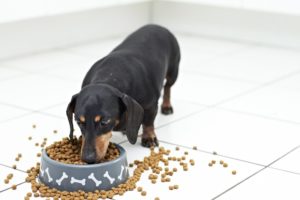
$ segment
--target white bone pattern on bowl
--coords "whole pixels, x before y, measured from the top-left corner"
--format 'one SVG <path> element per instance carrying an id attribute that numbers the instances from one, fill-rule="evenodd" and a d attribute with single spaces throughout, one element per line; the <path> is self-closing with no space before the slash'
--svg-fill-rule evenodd
<path id="1" fill-rule="evenodd" d="M 41 175 L 43 178 L 46 174 L 47 175 L 47 179 L 49 183 L 53 181 L 53 179 L 50 174 L 48 166 L 45 170 L 42 170 L 42 166 L 41 168 Z M 84 186 L 86 183 L 86 179 L 77 179 L 73 177 L 71 177 L 70 181 L 69 179 L 70 184 L 76 184 L 74 183 L 80 184 Z M 58 184 L 56 185 L 61 185 L 62 181 L 64 181 L 69 178 L 69 175 L 65 172 L 63 172 L 61 177 L 54 181 Z M 101 180 L 97 180 L 93 172 L 86 178 L 92 180 L 95 184 L 98 187 L 102 182 Z M 126 174 L 126 171 L 128 172 L 128 167 L 123 165 L 121 165 L 120 173 L 117 178 L 120 180 L 122 179 L 122 176 Z M 110 176 L 108 171 L 106 171 L 103 175 L 102 177 L 108 179 L 111 185 L 112 184 L 113 184 L 116 179 L 115 178 Z M 124 170 L 126 170 L 125 173 Z"/>

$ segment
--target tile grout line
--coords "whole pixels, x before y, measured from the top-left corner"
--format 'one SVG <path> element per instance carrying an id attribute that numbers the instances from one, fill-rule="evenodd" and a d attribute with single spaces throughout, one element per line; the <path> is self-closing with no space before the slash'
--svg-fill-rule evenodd
<path id="1" fill-rule="evenodd" d="M 300 125 L 300 122 L 285 119 L 277 118 L 278 117 L 273 117 L 266 115 L 254 113 L 243 111 L 236 110 L 227 108 L 220 106 L 216 106 L 212 108 L 215 108 L 221 110 L 228 111 L 228 112 L 240 114 L 248 116 L 257 117 L 270 120 L 286 123 L 287 123 L 295 125 Z M 192 101 L 184 100 L 180 99 L 176 99 L 179 101 L 184 102 L 195 105 L 200 106 L 207 107 L 212 107 L 211 105 L 203 104 Z"/>
<path id="2" fill-rule="evenodd" d="M 267 166 L 266 165 L 254 162 L 241 159 L 217 153 L 216 155 L 222 157 L 246 163 L 263 167 Z M 177 146 L 192 150 L 195 150 L 191 147 L 174 143 L 161 140 L 159 140 L 159 142 L 175 146 Z M 289 173 L 295 174 L 296 175 L 300 175 L 300 173 L 287 170 L 273 167 L 268 167 L 275 170 L 282 171 Z M 214 155 L 214 152 L 203 150 L 197 148 L 197 151 L 208 154 L 210 154 Z"/>
<path id="3" fill-rule="evenodd" d="M 229 188 L 223 192 L 212 198 L 212 200 L 218 199 L 220 197 L 226 193 L 230 191 L 244 182 L 251 178 L 260 173 L 266 169 L 270 168 L 269 167 L 283 158 L 294 151 L 300 147 L 298 146 L 295 147 L 289 151 L 273 161 L 272 162 L 265 166 L 261 169 L 252 174 L 241 181 L 240 181 Z"/>
<path id="4" fill-rule="evenodd" d="M 229 102 L 234 99 L 241 97 L 254 92 L 261 89 L 269 86 L 277 82 L 285 79 L 296 75 L 300 73 L 300 70 L 295 70 L 295 71 L 288 73 L 278 78 L 264 83 L 250 89 L 244 91 L 238 94 L 232 96 L 228 98 L 211 105 L 210 107 L 214 107 L 213 108 L 223 104 Z"/>
<path id="5" fill-rule="evenodd" d="M 184 31 L 178 31 L 177 34 L 180 34 L 185 37 L 201 38 L 209 40 L 220 41 L 226 41 L 226 42 L 242 44 L 251 46 L 255 47 L 259 47 L 277 49 L 282 49 L 288 51 L 295 52 L 299 52 L 300 50 L 299 48 L 295 47 L 290 47 L 279 45 L 273 44 L 269 44 L 258 42 L 252 42 L 250 41 L 237 39 L 220 37 L 216 36 L 198 33 L 192 33 Z"/>
<path id="6" fill-rule="evenodd" d="M 216 74 L 203 72 L 195 70 L 195 67 L 191 67 L 191 69 L 187 69 L 181 70 L 184 72 L 182 73 L 194 74 L 209 78 L 213 78 L 221 80 L 226 80 L 238 82 L 252 84 L 261 84 L 264 82 L 255 81 L 247 79 L 236 78 L 228 76 L 222 75 L 218 75 Z"/>
<path id="7" fill-rule="evenodd" d="M 22 117 L 37 113 L 40 114 L 47 115 L 45 116 L 50 116 L 56 118 L 63 119 L 63 117 L 43 111 L 41 110 L 45 110 L 59 106 L 65 103 L 65 102 L 58 103 L 53 105 L 42 108 L 38 110 L 34 110 L 27 108 L 19 107 L 14 105 L 1 102 L 0 101 L 0 105 L 3 105 L 14 108 L 21 110 L 26 110 L 27 112 L 21 115 L 20 115 L 6 119 L 2 120 L 0 120 L 0 124 L 3 123 L 11 121 L 15 119 L 24 118 Z"/>
<path id="8" fill-rule="evenodd" d="M 0 191 L 0 194 L 11 189 L 11 187 L 9 187 Z M 27 182 L 25 181 L 17 184 L 15 184 L 17 187 L 24 184 L 25 183 Z"/>
<path id="9" fill-rule="evenodd" d="M 0 166 L 2 166 L 10 169 L 19 171 L 20 172 L 27 173 L 27 172 L 23 170 L 16 168 L 18 169 L 15 169 L 10 166 L 0 163 Z"/>
<path id="10" fill-rule="evenodd" d="M 285 79 L 298 74 L 300 73 L 300 70 L 295 70 L 295 71 L 288 73 L 278 78 L 264 83 L 247 90 L 240 93 L 232 96 L 228 98 L 222 100 L 216 103 L 209 105 L 208 105 L 204 108 L 196 112 L 194 112 L 184 118 L 182 118 L 172 121 L 175 122 L 180 121 L 189 117 L 197 114 L 203 111 L 212 109 L 213 108 L 217 108 L 218 106 L 231 101 L 236 98 L 244 96 L 248 94 L 256 91 L 266 87 L 273 84 L 277 82 Z M 156 128 L 161 128 L 169 125 L 173 123 L 169 123 L 158 127 Z"/>
<path id="11" fill-rule="evenodd" d="M 212 108 L 215 108 L 221 110 L 222 110 L 234 113 L 241 114 L 254 117 L 257 117 L 270 120 L 277 121 L 285 123 L 287 123 L 295 125 L 300 125 L 300 122 L 289 120 L 284 119 L 275 117 L 272 117 L 267 115 L 254 113 L 243 111 L 232 109 L 227 108 L 220 106 L 216 106 Z M 192 101 L 177 99 L 178 101 L 185 102 L 191 104 L 193 104 L 199 106 L 208 107 L 212 107 L 211 105 L 203 104 Z"/>
<path id="12" fill-rule="evenodd" d="M 262 164 L 254 162 L 241 159 L 225 155 L 219 154 L 216 155 L 218 156 L 234 160 L 241 162 L 250 164 L 255 165 L 262 167 L 266 167 L 267 165 Z M 173 146 L 177 146 L 188 149 L 196 151 L 191 147 L 174 143 L 165 141 L 163 140 L 159 140 L 160 143 L 163 143 L 168 144 Z M 284 172 L 300 176 L 300 173 L 287 170 L 279 168 L 271 167 L 271 166 L 268 168 L 275 170 Z M 197 151 L 198 151 L 202 153 L 210 154 L 214 155 L 214 153 L 213 152 L 200 149 L 197 148 L 196 152 Z M 118 143 L 119 144 L 129 143 L 127 139 L 124 140 Z M 141 135 L 140 135 L 137 137 L 141 137 Z"/>
<path id="13" fill-rule="evenodd" d="M 282 80 L 300 73 L 300 70 L 296 70 L 296 71 L 291 72 L 282 76 L 278 78 L 264 83 L 250 89 L 240 93 L 236 95 L 234 95 L 226 99 L 220 101 L 207 107 L 208 108 L 202 109 L 205 110 L 210 108 L 214 108 L 220 105 L 230 101 L 234 99 L 245 95 L 251 93 L 260 89 L 268 86 L 271 85 L 276 82 Z M 26 108 L 20 107 L 16 105 L 9 104 L 1 102 L 0 103 L 5 104 L 9 106 L 15 107 L 16 108 L 23 109 L 32 111 Z M 198 113 L 196 112 L 194 112 L 194 113 L 189 116 L 192 116 Z M 36 110 L 33 112 L 41 112 L 43 111 Z M 178 120 L 176 121 L 181 121 L 179 120 Z M 200 112 L 203 110 L 199 111 Z M 57 115 L 56 117 L 58 117 Z"/>
<path id="14" fill-rule="evenodd" d="M 273 117 L 261 114 L 254 113 L 243 111 L 236 110 L 232 109 L 225 108 L 220 106 L 221 107 L 215 107 L 218 109 L 234 113 L 242 114 L 244 115 L 256 117 L 266 119 L 280 122 L 287 123 L 295 125 L 300 125 L 300 122 L 289 120 L 279 118 L 275 117 Z"/>

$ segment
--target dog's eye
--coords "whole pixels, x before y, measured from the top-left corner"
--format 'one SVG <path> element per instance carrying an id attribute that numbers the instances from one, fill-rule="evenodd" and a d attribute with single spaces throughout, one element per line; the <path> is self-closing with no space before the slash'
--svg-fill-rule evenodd
<path id="1" fill-rule="evenodd" d="M 105 120 L 101 120 L 100 124 L 103 126 L 105 126 L 109 124 L 110 120 L 111 119 L 103 119 Z"/>
<path id="2" fill-rule="evenodd" d="M 85 123 L 78 120 L 76 120 L 76 121 L 79 126 L 83 126 L 84 124 Z"/>

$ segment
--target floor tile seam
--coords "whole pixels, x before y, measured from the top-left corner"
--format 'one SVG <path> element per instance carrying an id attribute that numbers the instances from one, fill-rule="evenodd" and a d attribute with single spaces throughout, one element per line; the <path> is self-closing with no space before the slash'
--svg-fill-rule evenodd
<path id="1" fill-rule="evenodd" d="M 9 188 L 6 188 L 0 191 L 0 196 L 1 194 L 2 193 L 11 189 L 11 187 L 7 187 Z M 13 184 L 16 185 L 17 187 L 26 183 L 26 181 L 24 181 L 17 184 Z M 24 195 L 25 195 L 25 194 L 24 193 Z"/>
<path id="2" fill-rule="evenodd" d="M 60 119 L 63 119 L 63 117 L 43 111 L 44 110 L 50 109 L 60 105 L 65 104 L 65 102 L 61 102 L 56 104 L 55 104 L 42 108 L 39 110 L 37 110 L 25 108 L 23 110 L 28 111 L 20 115 L 15 116 L 7 119 L 1 120 L 0 119 L 0 124 L 3 123 L 5 123 L 13 120 L 22 118 L 29 115 L 34 114 L 36 113 L 45 115 Z M 9 104 L 1 102 L 0 101 L 0 105 L 11 107 L 22 110 L 22 109 L 17 107 L 13 104 Z"/>
<path id="3" fill-rule="evenodd" d="M 232 190 L 245 182 L 250 179 L 254 177 L 266 169 L 269 169 L 269 167 L 277 162 L 288 155 L 293 152 L 300 147 L 298 146 L 297 146 L 293 148 L 286 153 L 285 153 L 277 158 L 273 161 L 271 162 L 267 165 L 263 167 L 257 171 L 253 173 L 249 176 L 238 182 L 221 193 L 212 198 L 212 200 L 218 199 L 219 198 L 228 192 Z"/>

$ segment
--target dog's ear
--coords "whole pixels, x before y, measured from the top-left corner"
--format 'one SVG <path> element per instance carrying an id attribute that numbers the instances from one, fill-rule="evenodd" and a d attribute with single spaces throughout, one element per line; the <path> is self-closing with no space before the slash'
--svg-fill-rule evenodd
<path id="1" fill-rule="evenodd" d="M 74 94 L 76 95 L 73 95 L 69 104 L 68 104 L 66 112 L 70 127 L 70 131 L 69 136 L 70 140 L 73 140 L 73 133 L 74 129 L 73 124 L 73 114 L 75 110 L 76 101 L 78 94 Z"/>
<path id="2" fill-rule="evenodd" d="M 125 125 L 125 135 L 126 133 L 128 139 L 131 144 L 135 144 L 137 140 L 138 135 L 138 131 L 142 122 L 143 118 L 144 111 L 140 104 L 135 101 L 134 99 L 129 96 L 125 94 L 121 94 L 121 96 L 120 97 L 122 102 L 125 106 L 125 111 L 122 115 L 122 118 L 126 118 L 120 121 L 124 121 Z"/>

